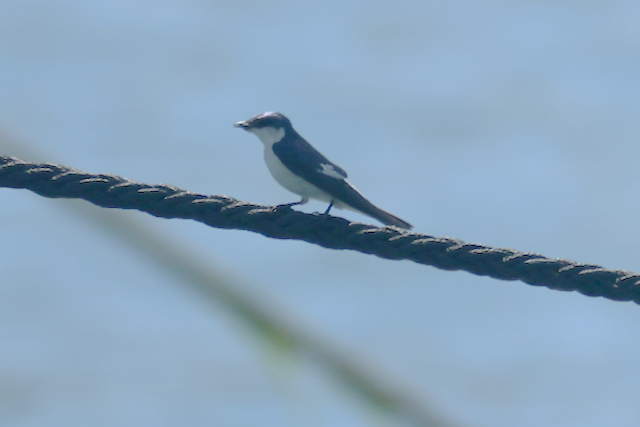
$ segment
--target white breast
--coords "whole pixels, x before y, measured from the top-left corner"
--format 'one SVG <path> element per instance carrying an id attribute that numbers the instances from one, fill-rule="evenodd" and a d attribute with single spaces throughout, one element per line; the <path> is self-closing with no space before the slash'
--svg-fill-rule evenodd
<path id="1" fill-rule="evenodd" d="M 264 149 L 264 155 L 267 166 L 274 179 L 281 185 L 288 190 L 303 197 L 321 200 L 331 202 L 331 197 L 320 189 L 289 171 L 273 152 L 272 145 L 265 144 Z"/>
<path id="2" fill-rule="evenodd" d="M 310 198 L 324 201 L 331 202 L 331 197 L 322 190 L 311 184 L 289 171 L 273 152 L 273 145 L 278 142 L 285 136 L 285 132 L 283 128 L 264 127 L 264 128 L 250 130 L 264 143 L 264 155 L 265 161 L 270 172 L 276 181 L 286 189 L 305 198 Z"/>

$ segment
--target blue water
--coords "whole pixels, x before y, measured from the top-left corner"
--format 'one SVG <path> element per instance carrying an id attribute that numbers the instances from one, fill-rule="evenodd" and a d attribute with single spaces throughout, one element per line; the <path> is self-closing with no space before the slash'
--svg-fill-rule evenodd
<path id="1" fill-rule="evenodd" d="M 201 193 L 223 194 L 258 203 L 277 204 L 298 200 L 269 177 L 257 138 L 231 127 L 232 123 L 272 109 L 288 115 L 297 130 L 333 161 L 348 171 L 351 181 L 373 202 L 414 224 L 416 231 L 639 272 L 640 119 L 640 3 L 625 0 L 581 2 L 477 1 L 436 2 L 150 1 L 4 0 L 0 7 L 0 152 L 32 160 L 57 162 L 89 172 L 113 173 L 147 183 L 166 183 Z M 412 425 L 407 419 L 372 409 L 311 356 L 272 346 L 220 301 L 211 301 L 96 222 L 76 212 L 85 205 L 41 198 L 24 190 L 0 190 L 0 271 L 0 426 L 327 426 Z M 185 221 L 158 219 L 134 212 L 109 212 L 117 223 L 122 218 L 167 239 L 300 329 L 343 353 L 380 381 L 410 396 L 434 416 L 460 426 L 634 426 L 639 424 L 638 306 L 436 269 L 234 231 L 221 231 Z M 373 221 L 350 212 L 332 212 L 357 221 Z M 308 212 L 325 211 L 316 201 L 300 209 Z"/>

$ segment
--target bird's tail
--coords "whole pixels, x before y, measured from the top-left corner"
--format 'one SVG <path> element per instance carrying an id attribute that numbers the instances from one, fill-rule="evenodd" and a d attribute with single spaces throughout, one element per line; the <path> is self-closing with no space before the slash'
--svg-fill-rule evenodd
<path id="1" fill-rule="evenodd" d="M 393 225 L 405 229 L 410 229 L 414 227 L 411 224 L 377 207 L 368 200 L 354 187 L 346 181 L 343 181 L 343 187 L 340 196 L 340 200 L 333 199 L 334 205 L 339 208 L 345 208 L 350 209 L 371 217 L 386 225 Z"/>
<path id="2" fill-rule="evenodd" d="M 370 208 L 365 212 L 362 212 L 369 216 L 370 216 L 386 225 L 393 225 L 405 229 L 410 229 L 414 227 L 411 224 L 393 215 L 388 212 L 381 209 L 372 204 L 371 204 Z"/>

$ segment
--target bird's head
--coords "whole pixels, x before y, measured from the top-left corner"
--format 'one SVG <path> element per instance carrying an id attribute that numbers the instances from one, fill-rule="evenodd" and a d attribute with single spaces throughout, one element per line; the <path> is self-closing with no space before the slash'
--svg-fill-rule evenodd
<path id="1" fill-rule="evenodd" d="M 238 127 L 255 134 L 264 144 L 272 144 L 281 140 L 287 132 L 292 130 L 292 126 L 290 120 L 282 114 L 277 112 L 266 112 L 257 115 L 247 120 L 235 123 L 233 127 Z"/>

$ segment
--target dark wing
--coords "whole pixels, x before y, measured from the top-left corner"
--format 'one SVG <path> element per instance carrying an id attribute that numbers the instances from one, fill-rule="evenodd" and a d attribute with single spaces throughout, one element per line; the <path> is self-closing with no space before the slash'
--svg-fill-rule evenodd
<path id="1" fill-rule="evenodd" d="M 347 177 L 347 173 L 341 168 L 334 164 L 304 140 L 300 137 L 296 138 L 284 139 L 272 146 L 272 150 L 280 160 L 290 171 L 323 190 L 333 194 L 333 189 L 337 189 L 344 181 Z M 326 165 L 324 168 L 330 168 L 337 176 L 333 177 L 324 173 L 322 165 Z"/>
<path id="2" fill-rule="evenodd" d="M 289 170 L 327 193 L 337 200 L 388 225 L 394 225 L 404 228 L 411 229 L 412 225 L 375 206 L 365 198 L 352 186 L 346 181 L 347 173 L 341 168 L 331 162 L 303 139 L 299 138 L 285 139 L 273 145 L 272 149 L 278 158 Z"/>

